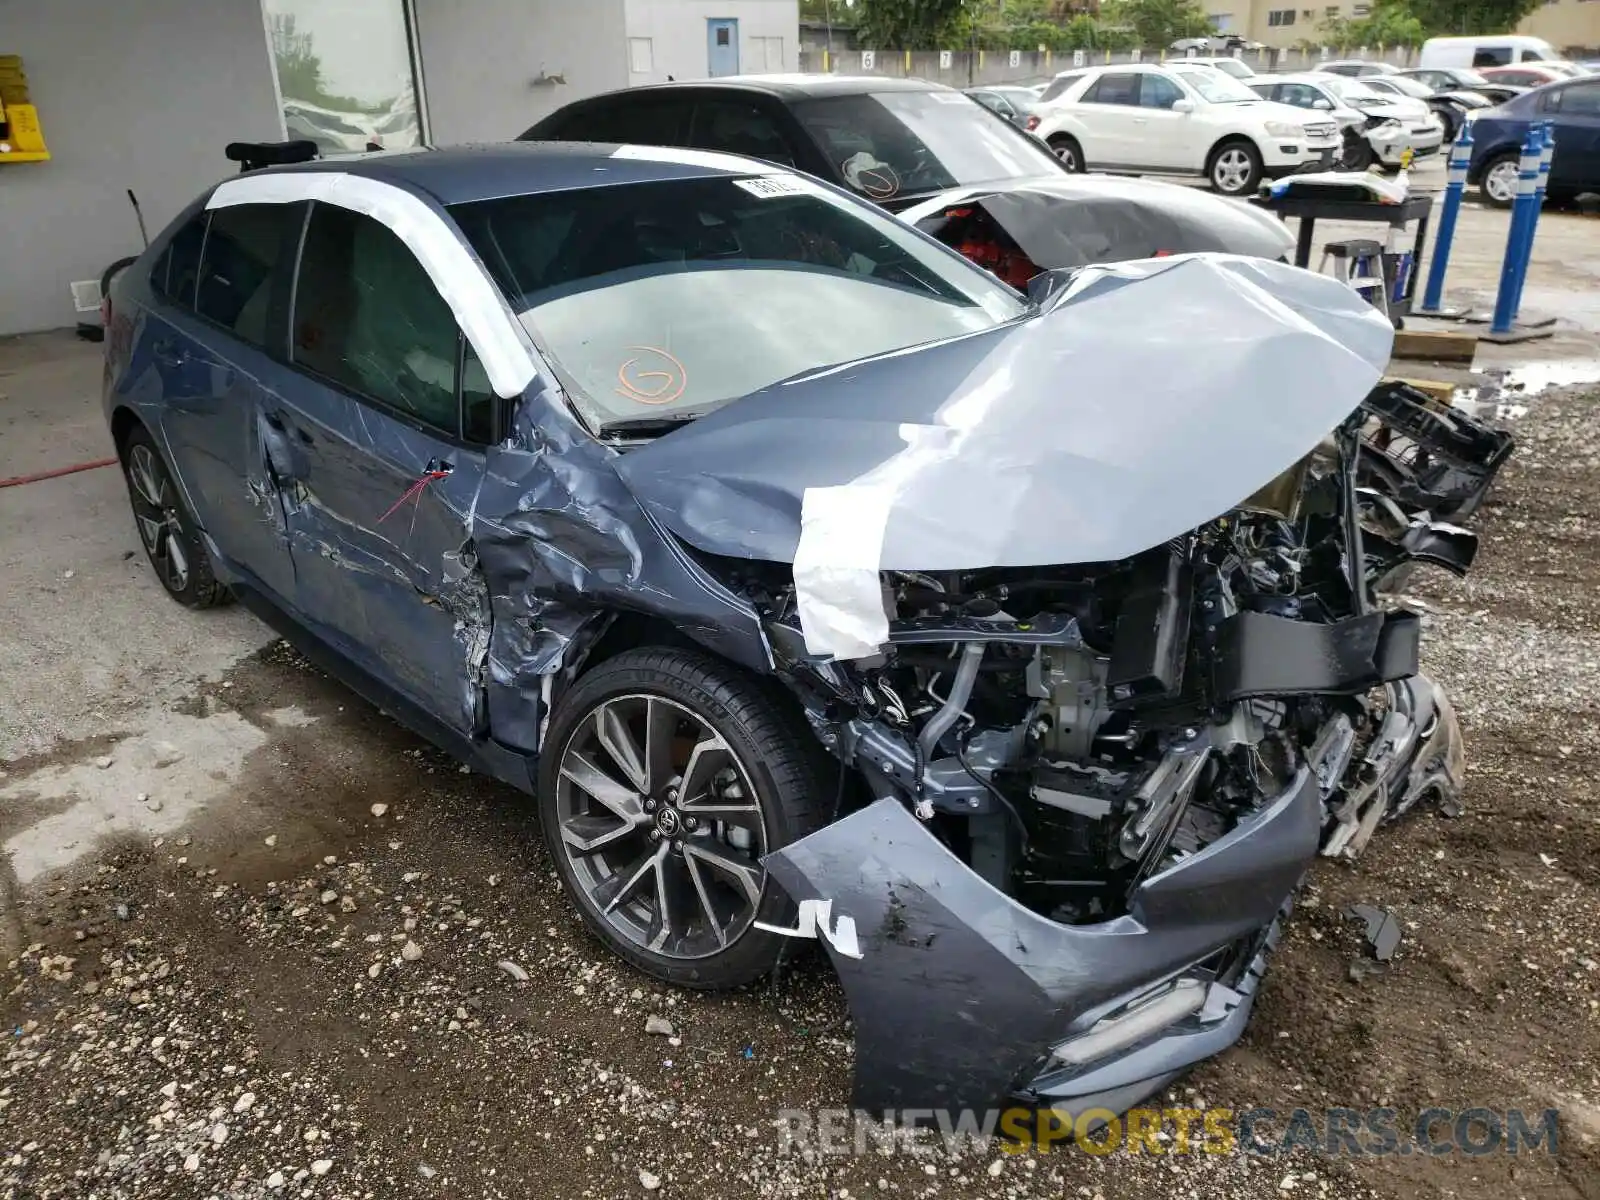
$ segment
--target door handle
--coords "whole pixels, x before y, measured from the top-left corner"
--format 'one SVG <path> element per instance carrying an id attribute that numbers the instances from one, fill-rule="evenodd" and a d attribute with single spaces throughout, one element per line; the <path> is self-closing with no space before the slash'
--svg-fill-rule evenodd
<path id="1" fill-rule="evenodd" d="M 425 474 L 436 476 L 447 475 L 453 472 L 453 463 L 436 457 L 430 459 L 425 468 Z"/>
<path id="2" fill-rule="evenodd" d="M 285 432 L 285 424 L 280 414 L 273 412 L 263 412 L 263 418 L 264 422 L 267 426 L 280 433 Z"/>
<path id="3" fill-rule="evenodd" d="M 1133 121 L 1134 124 L 1139 125 L 1144 125 L 1148 123 L 1148 118 L 1136 117 Z"/>
<path id="4" fill-rule="evenodd" d="M 189 362 L 189 357 L 186 350 L 172 342 L 163 340 L 155 342 L 152 347 L 152 355 L 157 362 L 165 366 L 179 366 Z"/>

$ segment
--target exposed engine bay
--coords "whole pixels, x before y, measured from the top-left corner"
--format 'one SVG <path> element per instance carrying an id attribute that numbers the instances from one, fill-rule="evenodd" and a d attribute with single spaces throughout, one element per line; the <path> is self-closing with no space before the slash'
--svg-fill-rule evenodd
<path id="1" fill-rule="evenodd" d="M 995 888 L 1041 916 L 1071 925 L 1124 914 L 1139 885 L 1209 846 L 1281 792 L 1301 767 L 1315 766 L 1326 808 L 1324 853 L 1355 853 L 1380 822 L 1427 795 L 1452 801 L 1460 781 L 1459 743 L 1451 741 L 1423 763 L 1413 757 L 1434 733 L 1443 699 L 1427 687 L 1417 714 L 1419 617 L 1374 603 L 1374 585 L 1417 557 L 1464 572 L 1476 539 L 1416 508 L 1419 498 L 1456 509 L 1482 495 L 1456 475 L 1440 494 L 1441 460 L 1459 440 L 1458 422 L 1434 412 L 1420 393 L 1386 384 L 1320 447 L 1230 514 L 1129 560 L 1102 564 L 939 573 L 885 572 L 882 580 L 891 636 L 882 656 L 850 663 L 810 661 L 798 643 L 791 587 L 759 591 L 773 631 L 790 631 L 790 675 L 825 746 L 859 774 L 871 796 L 898 798 L 954 853 Z M 1497 464 L 1510 449 L 1507 438 L 1491 447 Z"/>

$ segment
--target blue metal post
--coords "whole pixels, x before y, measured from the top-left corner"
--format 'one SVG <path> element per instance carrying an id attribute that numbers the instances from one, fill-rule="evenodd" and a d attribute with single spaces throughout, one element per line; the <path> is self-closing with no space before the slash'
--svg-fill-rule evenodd
<path id="1" fill-rule="evenodd" d="M 1520 257 L 1521 264 L 1513 301 L 1513 323 L 1520 312 L 1521 302 L 1535 241 L 1537 227 L 1548 190 L 1548 183 L 1555 147 L 1554 123 L 1546 120 L 1540 128 L 1542 140 L 1540 168 L 1531 213 L 1524 238 L 1524 250 Z"/>
<path id="2" fill-rule="evenodd" d="M 1441 312 L 1443 289 L 1459 213 L 1465 190 L 1473 143 L 1471 122 L 1463 122 L 1462 130 L 1450 153 L 1446 188 L 1422 305 L 1417 311 L 1422 316 Z"/>
<path id="3" fill-rule="evenodd" d="M 1490 331 L 1494 336 L 1511 334 L 1514 318 L 1516 291 L 1528 223 L 1534 201 L 1543 149 L 1542 135 L 1537 128 L 1530 128 L 1522 148 L 1515 199 L 1513 206 L 1505 258 Z"/>

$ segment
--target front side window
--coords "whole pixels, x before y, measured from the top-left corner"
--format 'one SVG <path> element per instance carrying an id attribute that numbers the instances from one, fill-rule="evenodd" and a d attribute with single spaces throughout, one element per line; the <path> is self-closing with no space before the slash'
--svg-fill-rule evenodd
<path id="1" fill-rule="evenodd" d="M 315 203 L 306 230 L 292 314 L 292 354 L 294 364 L 375 402 L 411 417 L 453 437 L 458 435 L 457 381 L 461 338 L 453 313 L 409 248 L 389 229 L 372 218 L 334 205 Z"/>
<path id="2" fill-rule="evenodd" d="M 453 206 L 450 211 L 589 425 L 597 431 L 691 417 L 788 378 L 828 366 L 984 329 L 1024 314 L 1026 303 L 980 269 L 932 245 L 889 216 L 840 197 L 802 176 L 784 174 L 745 179 L 720 178 L 636 184 L 489 200 Z"/>
<path id="3" fill-rule="evenodd" d="M 1310 85 L 1302 83 L 1288 83 L 1280 86 L 1276 99 L 1280 102 L 1304 109 L 1312 109 L 1318 99 L 1324 99 L 1320 90 Z"/>
<path id="4" fill-rule="evenodd" d="M 876 201 L 1008 179 L 1058 174 L 1060 167 L 1042 143 L 994 117 L 970 97 L 956 91 L 897 91 L 796 101 L 791 110 L 822 152 L 854 191 Z"/>
<path id="5" fill-rule="evenodd" d="M 195 308 L 198 315 L 228 330 L 247 343 L 265 349 L 277 264 L 291 257 L 305 212 L 302 204 L 248 204 L 217 208 L 212 214 L 201 263 Z"/>
<path id="6" fill-rule="evenodd" d="M 1181 90 L 1169 80 L 1159 75 L 1147 74 L 1142 77 L 1139 100 L 1140 107 L 1170 110 L 1176 102 L 1184 98 Z"/>

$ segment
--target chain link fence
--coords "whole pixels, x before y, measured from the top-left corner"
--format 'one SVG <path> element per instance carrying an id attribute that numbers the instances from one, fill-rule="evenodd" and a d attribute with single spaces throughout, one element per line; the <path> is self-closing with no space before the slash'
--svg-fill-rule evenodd
<path id="1" fill-rule="evenodd" d="M 958 87 L 1010 84 L 1030 85 L 1045 82 L 1058 73 L 1074 67 L 1182 60 L 1187 55 L 1168 51 L 908 51 L 808 49 L 800 53 L 801 72 L 922 79 Z M 1240 51 L 1232 55 L 1261 73 L 1313 70 L 1322 61 L 1355 58 L 1387 62 L 1399 67 L 1415 65 L 1417 50 L 1404 47 L 1357 47 Z"/>

